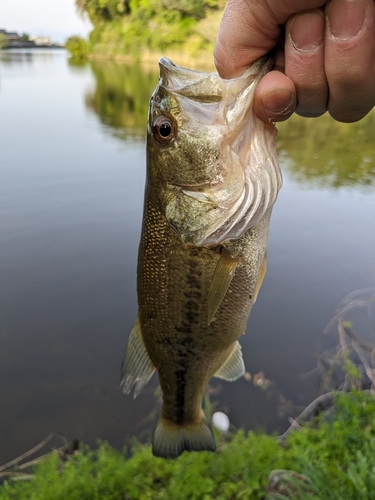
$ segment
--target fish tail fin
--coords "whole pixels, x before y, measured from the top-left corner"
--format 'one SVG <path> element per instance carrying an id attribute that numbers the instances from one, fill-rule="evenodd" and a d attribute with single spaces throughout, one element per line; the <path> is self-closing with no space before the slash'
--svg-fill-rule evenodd
<path id="1" fill-rule="evenodd" d="M 211 428 L 206 418 L 202 417 L 198 423 L 181 426 L 173 423 L 162 417 L 160 417 L 155 430 L 153 438 L 153 455 L 164 458 L 176 458 L 185 451 L 215 451 L 216 447 L 215 439 Z"/>

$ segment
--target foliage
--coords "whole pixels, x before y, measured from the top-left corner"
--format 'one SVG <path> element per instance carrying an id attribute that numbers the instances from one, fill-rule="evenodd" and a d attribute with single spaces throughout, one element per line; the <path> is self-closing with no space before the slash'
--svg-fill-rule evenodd
<path id="1" fill-rule="evenodd" d="M 67 50 L 71 53 L 72 58 L 76 60 L 84 60 L 88 58 L 89 52 L 89 45 L 86 40 L 78 36 L 74 36 L 69 38 L 66 42 L 65 46 Z"/>
<path id="2" fill-rule="evenodd" d="M 1 49 L 7 46 L 8 44 L 8 40 L 5 34 L 1 33 L 0 34 L 0 49 Z"/>
<path id="3" fill-rule="evenodd" d="M 375 494 L 375 404 L 373 399 L 360 392 L 350 394 L 343 394 L 337 397 L 337 409 L 333 423 L 322 422 L 317 426 L 307 426 L 300 432 L 293 432 L 288 441 L 288 454 L 292 464 L 298 463 L 297 470 L 308 478 L 309 492 L 303 491 L 302 484 L 294 481 L 290 482 L 291 490 L 297 492 L 289 498 L 301 500 L 305 499 L 314 500 L 362 500 L 375 500 Z M 281 496 L 274 498 L 286 498 Z"/>
<path id="4" fill-rule="evenodd" d="M 152 457 L 149 446 L 136 445 L 130 453 L 125 450 L 121 453 L 103 444 L 95 451 L 84 450 L 75 455 L 62 467 L 57 454 L 38 466 L 34 478 L 30 481 L 5 482 L 0 489 L 0 500 L 64 500 L 107 500 L 123 499 L 152 500 L 207 500 L 211 499 L 226 500 L 281 498 L 332 500 L 348 500 L 375 499 L 375 402 L 371 396 L 358 392 L 337 394 L 336 409 L 329 422 L 321 416 L 299 430 L 292 431 L 284 445 L 275 437 L 261 434 L 237 432 L 230 440 L 222 440 L 217 452 L 185 453 L 175 461 Z M 290 491 L 290 496 L 273 490 L 266 493 L 268 474 L 275 469 L 286 469 L 300 474 L 288 473 L 284 489 Z"/>
<path id="5" fill-rule="evenodd" d="M 159 52 L 170 48 L 184 50 L 189 52 L 212 47 L 217 31 L 221 14 L 217 15 L 224 6 L 222 0 L 76 0 L 76 6 L 80 13 L 89 17 L 94 26 L 90 39 L 93 53 L 112 57 L 119 55 L 130 55 L 136 58 L 140 56 L 144 50 Z M 205 22 L 206 18 L 210 19 L 209 23 Z"/>

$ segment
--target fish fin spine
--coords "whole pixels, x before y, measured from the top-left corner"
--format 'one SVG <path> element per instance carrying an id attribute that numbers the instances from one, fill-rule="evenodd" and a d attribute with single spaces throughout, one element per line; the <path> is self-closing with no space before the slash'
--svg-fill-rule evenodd
<path id="1" fill-rule="evenodd" d="M 226 360 L 223 364 L 215 374 L 214 377 L 220 378 L 229 381 L 234 381 L 244 375 L 245 371 L 245 367 L 242 354 L 242 349 L 240 343 L 236 341 L 233 349 Z"/>
<path id="2" fill-rule="evenodd" d="M 143 387 L 145 386 L 152 376 L 155 370 L 155 368 L 148 355 L 142 336 L 141 327 L 139 317 L 137 319 L 131 331 L 128 341 L 122 366 L 121 380 L 120 384 L 125 394 L 129 394 L 134 385 L 134 399 L 138 396 Z"/>
<path id="3" fill-rule="evenodd" d="M 154 455 L 163 458 L 176 458 L 181 455 L 184 451 L 215 451 L 216 447 L 215 439 L 210 425 L 206 417 L 202 417 L 198 423 L 194 424 L 178 425 L 173 423 L 162 417 L 160 417 L 153 436 L 152 449 Z"/>

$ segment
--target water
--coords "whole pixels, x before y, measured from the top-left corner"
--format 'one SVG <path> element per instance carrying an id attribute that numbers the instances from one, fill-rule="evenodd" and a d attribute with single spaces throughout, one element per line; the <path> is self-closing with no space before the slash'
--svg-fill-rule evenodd
<path id="1" fill-rule="evenodd" d="M 126 339 L 136 315 L 136 260 L 141 224 L 145 170 L 144 134 L 148 98 L 158 79 L 157 69 L 102 63 L 71 66 L 64 51 L 0 52 L 0 380 L 0 463 L 26 451 L 53 430 L 69 439 L 76 438 L 93 445 L 99 437 L 120 448 L 134 435 L 146 439 L 155 422 L 153 410 L 157 404 L 156 378 L 146 387 L 137 400 L 122 395 L 119 389 L 119 372 Z M 295 117 L 279 127 L 279 149 L 285 183 L 273 212 L 268 257 L 268 272 L 242 342 L 246 368 L 264 382 L 263 389 L 244 379 L 232 384 L 213 379 L 209 396 L 217 409 L 226 412 L 235 426 L 285 431 L 287 419 L 318 394 L 319 379 L 302 375 L 316 366 L 316 355 L 325 343 L 336 342 L 320 335 L 341 299 L 354 290 L 375 286 L 375 230 L 375 114 L 370 114 L 362 123 L 350 125 L 336 124 L 326 116 L 314 121 Z"/>

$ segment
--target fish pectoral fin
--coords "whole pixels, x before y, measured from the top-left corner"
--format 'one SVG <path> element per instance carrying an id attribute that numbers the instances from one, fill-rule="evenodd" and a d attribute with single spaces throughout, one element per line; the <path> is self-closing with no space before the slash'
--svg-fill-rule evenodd
<path id="1" fill-rule="evenodd" d="M 223 300 L 227 292 L 236 270 L 239 259 L 231 256 L 231 254 L 225 249 L 219 260 L 215 270 L 213 276 L 208 296 L 207 324 L 209 325 L 213 319 Z"/>
<path id="2" fill-rule="evenodd" d="M 266 274 L 267 268 L 267 255 L 265 255 L 260 271 L 254 295 L 254 300 L 253 302 L 254 304 L 257 299 L 258 294 L 263 282 L 264 278 Z"/>
<path id="3" fill-rule="evenodd" d="M 234 381 L 244 375 L 245 371 L 245 367 L 243 359 L 241 345 L 237 340 L 232 351 L 224 363 L 220 368 L 215 374 L 215 377 L 223 379 L 227 381 Z"/>
<path id="4" fill-rule="evenodd" d="M 198 422 L 190 423 L 183 425 L 177 425 L 160 416 L 153 436 L 152 449 L 154 455 L 163 458 L 176 458 L 185 451 L 215 451 L 216 447 L 215 439 L 209 423 L 204 416 Z"/>
<path id="5" fill-rule="evenodd" d="M 211 199 L 210 195 L 204 192 L 187 190 L 188 189 L 183 189 L 182 191 L 185 195 L 198 201 L 202 203 L 209 204 L 213 206 L 216 206 L 216 204 L 212 198 Z"/>
<path id="6" fill-rule="evenodd" d="M 137 319 L 131 331 L 126 349 L 122 366 L 121 381 L 120 386 L 122 387 L 124 394 L 129 394 L 134 384 L 135 387 L 134 392 L 134 399 L 138 396 L 143 387 L 145 386 L 152 376 L 155 370 L 155 368 L 148 355 L 142 336 L 139 318 L 138 316 Z"/>

